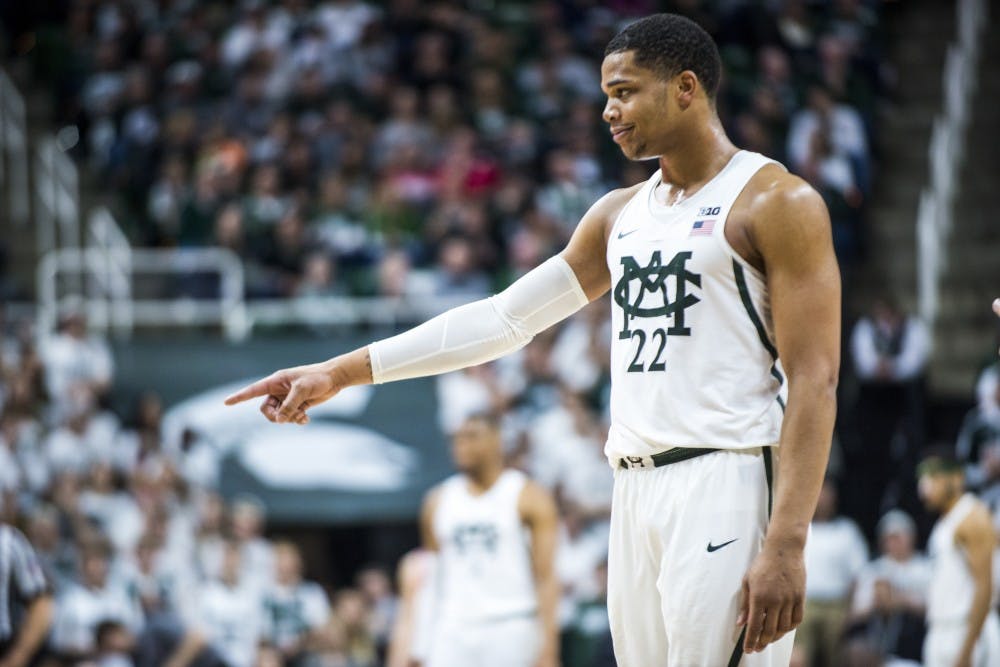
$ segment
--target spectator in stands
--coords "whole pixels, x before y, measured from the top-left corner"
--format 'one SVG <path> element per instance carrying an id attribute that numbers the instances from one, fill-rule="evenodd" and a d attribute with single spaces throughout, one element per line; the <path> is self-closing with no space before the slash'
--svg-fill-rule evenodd
<path id="1" fill-rule="evenodd" d="M 821 490 L 805 551 L 805 559 L 807 575 L 804 619 L 795 636 L 796 645 L 802 649 L 807 667 L 833 667 L 840 664 L 841 640 L 849 609 L 850 596 L 857 577 L 868 560 L 868 548 L 862 535 L 854 521 L 838 513 L 836 489 L 832 480 L 826 479 Z"/>
<path id="2" fill-rule="evenodd" d="M 908 660 L 919 663 L 924 634 L 924 618 L 926 610 L 927 592 L 930 582 L 930 564 L 927 558 L 915 550 L 916 526 L 912 518 L 902 510 L 894 509 L 884 515 L 877 528 L 881 556 L 865 566 L 859 575 L 852 599 L 848 635 L 849 645 L 862 644 L 870 648 L 883 659 Z"/>
<path id="3" fill-rule="evenodd" d="M 98 397 L 104 396 L 109 388 L 113 375 L 113 363 L 109 348 L 104 340 L 88 333 L 87 319 L 81 303 L 70 308 L 63 314 L 57 333 L 41 345 L 41 357 L 44 364 L 46 389 L 58 407 L 68 401 L 76 389 L 86 390 Z"/>
<path id="4" fill-rule="evenodd" d="M 787 155 L 789 162 L 788 166 L 797 172 L 801 172 L 808 162 L 812 141 L 817 129 L 825 124 L 828 128 L 831 147 L 834 152 L 847 156 L 856 168 L 864 166 L 863 172 L 867 172 L 867 162 L 869 158 L 867 138 L 863 122 L 856 109 L 848 105 L 836 102 L 831 92 L 820 85 L 813 85 L 808 92 L 808 106 L 792 115 L 788 138 Z"/>
<path id="5" fill-rule="evenodd" d="M 106 543 L 96 542 L 83 546 L 80 558 L 80 582 L 69 585 L 60 595 L 57 601 L 55 618 L 51 639 L 53 650 L 64 660 L 83 660 L 93 657 L 97 648 L 96 641 L 96 630 L 103 621 L 114 620 L 133 631 L 141 627 L 142 619 L 140 609 L 130 600 L 126 590 L 109 578 L 109 559 L 112 552 Z"/>
<path id="6" fill-rule="evenodd" d="M 36 553 L 44 573 L 54 593 L 59 594 L 71 583 L 78 569 L 76 548 L 72 540 L 63 538 L 60 534 L 59 515 L 53 506 L 41 504 L 37 506 L 28 514 L 27 527 L 27 536 Z"/>
<path id="7" fill-rule="evenodd" d="M 862 195 L 856 179 L 856 175 L 849 156 L 834 149 L 830 136 L 830 127 L 823 121 L 817 126 L 811 139 L 809 153 L 801 169 L 803 175 L 823 197 L 830 214 L 835 250 L 842 269 L 852 266 L 859 259 L 862 231 L 859 211 L 863 201 Z"/>
<path id="8" fill-rule="evenodd" d="M 275 571 L 273 547 L 263 535 L 265 520 L 265 508 L 259 500 L 251 496 L 244 495 L 236 498 L 231 504 L 230 521 L 230 535 L 240 549 L 243 569 L 249 584 L 259 589 L 263 589 L 272 583 Z"/>
<path id="9" fill-rule="evenodd" d="M 996 365 L 982 373 L 978 388 L 980 392 L 978 404 L 966 414 L 959 432 L 956 445 L 956 456 L 966 467 L 966 482 L 989 507 L 995 515 L 1000 511 L 1000 384 L 997 380 Z"/>
<path id="10" fill-rule="evenodd" d="M 539 190 L 537 197 L 537 204 L 540 210 L 558 221 L 564 240 L 568 238 L 583 215 L 600 196 L 603 190 L 599 183 L 585 183 L 578 172 L 577 166 L 569 153 L 562 150 L 555 150 L 547 157 L 548 183 Z"/>
<path id="11" fill-rule="evenodd" d="M 333 639 L 333 646 L 338 646 L 342 655 L 346 657 L 347 663 L 353 667 L 374 667 L 378 664 L 378 652 L 374 638 L 371 633 L 370 609 L 363 593 L 355 589 L 349 588 L 338 591 L 333 597 L 333 614 L 327 628 L 328 636 Z"/>
<path id="12" fill-rule="evenodd" d="M 575 505 L 559 497 L 560 521 L 559 542 L 557 547 L 555 569 L 561 585 L 561 598 L 559 612 L 560 624 L 564 632 L 572 629 L 578 615 L 578 607 L 597 597 L 599 592 L 597 588 L 598 580 L 594 574 L 599 566 L 607 560 L 609 522 L 603 521 L 593 521 Z M 563 656 L 568 663 L 569 657 Z"/>
<path id="13" fill-rule="evenodd" d="M 259 589 L 248 581 L 253 576 L 245 576 L 249 569 L 241 554 L 241 545 L 233 539 L 224 545 L 219 578 L 205 582 L 198 592 L 198 598 L 195 603 L 195 622 L 193 626 L 204 632 L 209 643 L 229 667 L 252 667 L 255 662 L 258 646 L 264 635 L 264 624 L 262 600 Z"/>
<path id="14" fill-rule="evenodd" d="M 361 570 L 356 577 L 356 587 L 364 596 L 371 613 L 369 617 L 369 628 L 376 645 L 379 656 L 380 662 L 384 662 L 388 650 L 391 632 L 396 620 L 399 602 L 393 591 L 392 583 L 387 571 L 380 566 L 372 565 Z"/>
<path id="15" fill-rule="evenodd" d="M 263 268 L 268 274 L 268 283 L 274 291 L 276 296 L 290 296 L 295 293 L 309 253 L 308 248 L 312 243 L 300 210 L 294 206 L 286 209 L 272 229 L 264 230 L 257 254 L 258 259 Z"/>
<path id="16" fill-rule="evenodd" d="M 193 558 L 197 575 L 202 580 L 218 578 L 221 574 L 223 555 L 225 544 L 224 532 L 227 508 L 223 500 L 217 493 L 210 491 L 200 494 L 197 504 L 198 523 L 194 540 L 194 551 Z"/>
<path id="17" fill-rule="evenodd" d="M 866 534 L 871 534 L 884 502 L 891 506 L 899 505 L 903 498 L 915 499 L 915 453 L 922 447 L 923 429 L 923 378 L 930 351 L 929 335 L 923 323 L 915 317 L 905 315 L 890 297 L 882 296 L 874 299 L 868 314 L 858 320 L 851 334 L 850 347 L 854 370 L 860 382 L 855 418 L 858 426 L 858 441 L 845 452 L 847 467 L 861 476 L 855 493 L 851 494 L 851 515 L 857 517 Z"/>
<path id="18" fill-rule="evenodd" d="M 281 659 L 289 664 L 296 664 L 316 645 L 318 632 L 329 621 L 330 611 L 325 591 L 316 583 L 304 580 L 301 553 L 292 542 L 279 542 L 274 545 L 275 580 L 263 597 L 264 613 L 264 639 L 278 651 Z"/>
<path id="19" fill-rule="evenodd" d="M 94 663 L 99 667 L 135 667 L 131 652 L 133 648 L 132 635 L 124 625 L 117 621 L 106 620 L 99 623 L 95 630 L 95 641 L 96 647 Z"/>
<path id="20" fill-rule="evenodd" d="M 590 574 L 594 584 L 588 587 L 590 593 L 579 600 L 576 606 L 574 616 L 563 635 L 563 656 L 564 664 L 582 667 L 614 667 L 616 663 L 613 654 L 609 621 L 607 613 L 607 562 L 603 561 L 595 566 Z"/>
<path id="21" fill-rule="evenodd" d="M 108 460 L 96 460 L 91 464 L 80 495 L 79 504 L 82 514 L 99 527 L 108 538 L 116 551 L 120 553 L 128 553 L 132 551 L 142 535 L 145 524 L 145 518 L 135 499 L 123 490 L 118 474 Z"/>
<path id="22" fill-rule="evenodd" d="M 465 299 L 484 297 L 492 291 L 488 276 L 478 268 L 474 260 L 474 250 L 467 236 L 456 234 L 445 239 L 442 243 L 438 254 L 440 267 L 435 271 L 433 293 L 439 296 Z"/>

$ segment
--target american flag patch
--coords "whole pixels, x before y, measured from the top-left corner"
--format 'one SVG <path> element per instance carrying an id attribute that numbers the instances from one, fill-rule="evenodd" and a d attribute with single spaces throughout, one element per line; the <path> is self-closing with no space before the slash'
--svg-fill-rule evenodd
<path id="1" fill-rule="evenodd" d="M 694 222 L 689 237 L 700 236 L 707 236 L 711 235 L 716 221 L 714 220 L 700 220 Z"/>

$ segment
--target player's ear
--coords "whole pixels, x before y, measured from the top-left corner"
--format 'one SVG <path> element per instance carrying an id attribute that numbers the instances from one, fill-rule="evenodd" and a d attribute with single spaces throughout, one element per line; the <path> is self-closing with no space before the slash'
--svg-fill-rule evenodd
<path id="1" fill-rule="evenodd" d="M 675 90 L 677 91 L 677 102 L 679 107 L 683 110 L 687 109 L 693 101 L 700 84 L 695 73 L 689 70 L 685 70 L 674 77 Z"/>

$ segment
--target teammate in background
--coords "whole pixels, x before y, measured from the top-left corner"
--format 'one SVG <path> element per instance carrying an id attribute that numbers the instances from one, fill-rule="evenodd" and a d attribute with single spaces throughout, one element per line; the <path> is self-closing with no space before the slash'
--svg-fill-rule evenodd
<path id="1" fill-rule="evenodd" d="M 505 467 L 498 422 L 490 415 L 476 415 L 466 419 L 453 436 L 452 455 L 458 472 L 427 494 L 421 516 L 421 529 L 425 547 L 437 554 L 429 603 L 420 613 L 414 658 L 423 667 L 558 667 L 559 659 L 557 608 L 559 592 L 554 566 L 558 519 L 555 503 L 549 493 L 518 471 Z"/>
<path id="2" fill-rule="evenodd" d="M 644 183 L 607 194 L 584 215 L 567 247 L 496 296 L 456 308 L 412 330 L 324 362 L 278 371 L 227 398 L 229 405 L 263 395 L 262 413 L 273 422 L 306 423 L 307 410 L 348 386 L 431 375 L 483 363 L 523 347 L 535 335 L 612 291 L 611 424 L 605 452 L 615 471 L 609 559 L 608 606 L 619 667 L 658 665 L 765 667 L 789 664 L 792 630 L 801 622 L 805 579 L 803 547 L 827 463 L 833 427 L 840 344 L 840 279 L 832 244 L 829 216 L 820 194 L 765 156 L 737 149 L 727 137 L 715 109 L 722 62 L 711 37 L 695 23 L 677 15 L 657 14 L 630 24 L 609 42 L 600 72 L 607 102 L 602 116 L 627 159 L 659 158 L 659 169 Z"/>
<path id="3" fill-rule="evenodd" d="M 397 569 L 397 585 L 399 592 L 399 607 L 391 633 L 386 660 L 386 667 L 410 667 L 417 631 L 416 624 L 419 609 L 425 604 L 424 599 L 433 592 L 428 589 L 427 582 L 431 579 L 435 562 L 435 556 L 433 552 L 421 546 L 407 553 L 401 560 Z"/>
<path id="4" fill-rule="evenodd" d="M 923 646 L 923 664 L 927 667 L 988 667 L 1000 665 L 1000 622 L 992 605 L 992 561 L 997 538 L 987 506 L 971 494 L 964 492 L 964 469 L 947 448 L 921 462 L 918 468 L 920 497 L 928 509 L 941 515 L 929 538 L 928 549 L 932 565 L 931 581 L 927 601 L 927 617 L 928 629 Z"/>

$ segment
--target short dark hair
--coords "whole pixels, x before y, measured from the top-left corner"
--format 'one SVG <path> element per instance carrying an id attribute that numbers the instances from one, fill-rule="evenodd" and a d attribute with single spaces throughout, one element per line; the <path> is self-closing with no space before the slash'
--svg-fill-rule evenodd
<path id="1" fill-rule="evenodd" d="M 940 474 L 958 474 L 964 472 L 964 466 L 958 459 L 953 445 L 945 443 L 935 443 L 923 451 L 917 467 L 917 476 Z"/>
<path id="2" fill-rule="evenodd" d="M 501 426 L 501 418 L 496 412 L 489 410 L 477 410 L 467 415 L 464 421 L 469 422 L 478 422 L 484 424 L 491 430 L 498 431 Z"/>
<path id="3" fill-rule="evenodd" d="M 722 67 L 719 51 L 712 37 L 700 26 L 692 20 L 676 14 L 662 13 L 646 17 L 628 25 L 613 37 L 606 47 L 604 56 L 633 50 L 636 65 L 655 70 L 668 79 L 686 70 L 694 72 L 704 88 L 709 99 L 714 101 L 718 91 Z"/>

